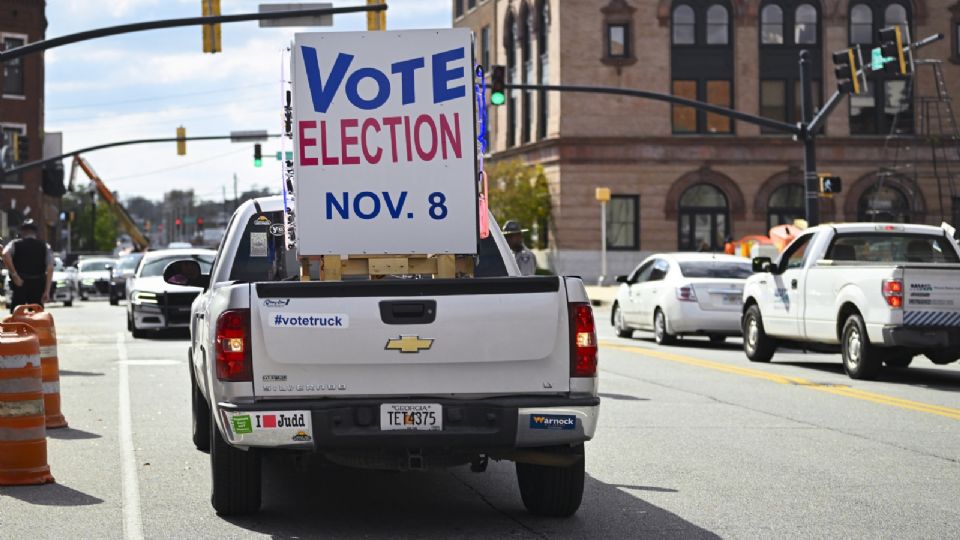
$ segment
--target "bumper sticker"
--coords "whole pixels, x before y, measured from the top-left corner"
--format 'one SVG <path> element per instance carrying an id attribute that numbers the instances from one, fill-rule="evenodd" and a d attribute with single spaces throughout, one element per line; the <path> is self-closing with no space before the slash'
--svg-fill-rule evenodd
<path id="1" fill-rule="evenodd" d="M 542 415 L 536 414 L 531 414 L 529 427 L 532 429 L 549 430 L 573 430 L 576 426 L 576 416 L 572 415 L 556 415 L 546 414 Z"/>

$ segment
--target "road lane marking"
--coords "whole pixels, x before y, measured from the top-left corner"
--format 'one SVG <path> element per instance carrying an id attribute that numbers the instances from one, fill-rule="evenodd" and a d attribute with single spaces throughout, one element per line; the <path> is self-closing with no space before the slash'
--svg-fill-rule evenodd
<path id="1" fill-rule="evenodd" d="M 173 360 L 125 360 L 118 362 L 129 366 L 166 366 L 179 365 L 184 363 L 183 361 Z"/>
<path id="2" fill-rule="evenodd" d="M 143 536 L 139 486 L 132 432 L 131 411 L 131 402 L 129 382 L 129 364 L 125 342 L 125 333 L 118 333 L 116 343 L 118 355 L 119 387 L 119 407 L 118 430 L 121 459 L 122 505 L 123 538 L 131 540 L 142 540 Z"/>
<path id="3" fill-rule="evenodd" d="M 818 384 L 803 378 L 786 376 L 749 368 L 730 365 L 720 362 L 702 359 L 675 353 L 670 353 L 632 345 L 626 345 L 609 341 L 600 341 L 601 348 L 620 350 L 666 360 L 738 375 L 766 380 L 780 384 L 792 385 L 839 396 L 940 416 L 960 421 L 960 409 L 924 403 L 857 389 L 829 384 Z"/>

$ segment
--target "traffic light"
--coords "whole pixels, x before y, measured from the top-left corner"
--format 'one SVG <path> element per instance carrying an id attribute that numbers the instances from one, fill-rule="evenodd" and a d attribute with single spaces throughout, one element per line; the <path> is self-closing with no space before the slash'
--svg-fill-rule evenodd
<path id="1" fill-rule="evenodd" d="M 386 11 L 381 11 L 377 12 L 373 11 L 367 11 L 367 31 L 379 31 L 386 30 Z M 367 5 L 371 5 L 386 4 L 386 0 L 367 0 Z"/>
<path id="2" fill-rule="evenodd" d="M 178 217 L 178 218 L 175 219 L 175 226 L 179 227 L 182 226 L 182 219 Z"/>
<path id="3" fill-rule="evenodd" d="M 204 223 L 203 217 L 199 216 L 196 219 L 196 224 L 198 229 L 202 228 Z"/>
<path id="4" fill-rule="evenodd" d="M 818 175 L 819 179 L 819 190 L 822 195 L 829 196 L 841 192 L 842 188 L 842 181 L 840 177 L 825 173 Z"/>
<path id="5" fill-rule="evenodd" d="M 66 192 L 66 188 L 64 184 L 64 169 L 61 161 L 48 162 L 43 167 L 42 172 L 41 189 L 44 194 L 54 197 L 62 197 Z"/>
<path id="6" fill-rule="evenodd" d="M 262 149 L 261 144 L 254 144 L 254 167 L 262 167 Z"/>
<path id="7" fill-rule="evenodd" d="M 909 63 L 903 49 L 905 38 L 902 34 L 900 26 L 894 26 L 881 29 L 879 33 L 880 49 L 883 56 L 892 60 L 885 62 L 883 69 L 885 73 L 892 74 L 904 75 L 908 74 Z"/>
<path id="8" fill-rule="evenodd" d="M 25 134 L 17 133 L 13 133 L 13 158 L 15 163 L 23 163 L 29 160 L 29 137 Z"/>
<path id="9" fill-rule="evenodd" d="M 861 79 L 862 62 L 862 58 L 859 45 L 832 53 L 833 62 L 835 66 L 835 74 L 839 92 L 851 92 L 854 94 L 859 94 L 866 91 L 866 83 L 865 79 Z"/>
<path id="10" fill-rule="evenodd" d="M 221 42 L 221 24 L 207 24 L 202 26 L 203 48 L 203 53 L 216 53 L 222 51 Z M 218 16 L 221 14 L 220 7 L 220 0 L 201 0 L 202 6 L 202 16 Z"/>
<path id="11" fill-rule="evenodd" d="M 185 127 L 181 126 L 176 129 L 177 147 L 177 155 L 186 155 L 186 134 Z"/>
<path id="12" fill-rule="evenodd" d="M 491 85 L 490 102 L 492 105 L 501 106 L 505 101 L 505 66 L 501 65 L 495 65 L 491 67 Z"/>

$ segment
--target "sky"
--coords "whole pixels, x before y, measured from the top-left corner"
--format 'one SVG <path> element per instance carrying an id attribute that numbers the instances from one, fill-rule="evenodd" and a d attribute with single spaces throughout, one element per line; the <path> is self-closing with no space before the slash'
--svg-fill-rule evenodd
<path id="1" fill-rule="evenodd" d="M 45 131 L 63 133 L 63 151 L 123 140 L 176 136 L 176 127 L 185 126 L 187 136 L 222 135 L 241 130 L 282 131 L 281 56 L 297 31 L 357 31 L 366 29 L 366 13 L 335 15 L 333 27 L 303 28 L 259 28 L 257 21 L 221 25 L 223 53 L 203 54 L 200 26 L 148 31 L 95 39 L 46 51 Z M 253 142 L 187 141 L 187 155 L 177 156 L 175 142 L 106 149 L 84 155 L 107 186 L 125 199 L 136 195 L 158 200 L 170 189 L 193 189 L 199 200 L 221 200 L 224 191 L 232 198 L 235 174 L 239 192 L 255 187 L 280 187 L 281 164 L 273 157 L 279 149 L 291 150 L 289 139 L 272 138 L 263 144 L 263 168 L 253 167 Z M 201 0 L 47 0 L 47 39 L 92 29 L 143 21 L 201 16 Z M 451 27 L 451 2 L 447 0 L 388 0 L 387 30 Z M 252 13 L 260 3 L 285 3 L 269 0 L 221 0 L 221 14 Z M 335 7 L 362 5 L 364 0 L 331 0 Z"/>

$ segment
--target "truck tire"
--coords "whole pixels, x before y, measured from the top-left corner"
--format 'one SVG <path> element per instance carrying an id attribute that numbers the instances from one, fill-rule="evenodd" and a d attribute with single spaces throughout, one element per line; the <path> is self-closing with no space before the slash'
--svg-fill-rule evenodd
<path id="1" fill-rule="evenodd" d="M 576 463 L 568 467 L 558 467 L 520 463 L 515 464 L 521 498 L 527 510 L 534 515 L 554 517 L 566 517 L 575 513 L 581 504 L 583 492 L 585 474 L 584 445 L 580 444 L 573 447 L 557 450 L 566 453 L 578 454 L 580 458 Z"/>
<path id="2" fill-rule="evenodd" d="M 210 456 L 212 476 L 212 486 L 211 503 L 218 515 L 224 516 L 253 514 L 259 510 L 261 502 L 261 465 L 260 456 L 253 448 L 245 451 L 233 447 L 226 443 L 211 416 L 210 423 Z"/>
<path id="3" fill-rule="evenodd" d="M 633 330 L 626 326 L 623 320 L 622 310 L 620 309 L 619 304 L 614 304 L 612 318 L 615 329 L 618 337 L 625 338 L 632 338 Z"/>
<path id="4" fill-rule="evenodd" d="M 73 303 L 73 300 L 71 299 L 69 300 L 65 300 L 63 303 L 64 307 L 72 307 Z"/>
<path id="5" fill-rule="evenodd" d="M 211 425 L 210 409 L 204 397 L 197 384 L 192 363 L 188 360 L 188 369 L 190 370 L 192 413 L 192 437 L 196 449 L 202 452 L 209 453 L 211 437 L 210 431 Z"/>
<path id="6" fill-rule="evenodd" d="M 659 345 L 663 345 L 668 346 L 676 343 L 676 337 L 668 332 L 666 316 L 660 308 L 656 308 L 654 315 L 654 332 L 655 342 Z"/>
<path id="7" fill-rule="evenodd" d="M 851 379 L 868 380 L 876 378 L 882 364 L 881 351 L 876 347 L 870 344 L 862 317 L 858 314 L 851 314 L 844 324 L 841 336 L 841 350 L 844 369 Z"/>
<path id="8" fill-rule="evenodd" d="M 758 306 L 754 304 L 749 307 L 743 317 L 742 323 L 743 343 L 744 351 L 749 360 L 753 362 L 769 362 L 776 351 L 776 344 L 774 340 L 765 334 L 760 310 Z"/>

